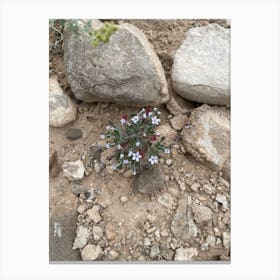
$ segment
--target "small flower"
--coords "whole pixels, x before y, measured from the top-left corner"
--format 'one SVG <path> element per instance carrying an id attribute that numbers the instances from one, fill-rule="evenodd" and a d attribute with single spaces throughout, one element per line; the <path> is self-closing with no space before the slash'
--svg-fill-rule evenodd
<path id="1" fill-rule="evenodd" d="M 153 112 L 149 112 L 148 115 L 150 118 L 153 114 Z"/>
<path id="2" fill-rule="evenodd" d="M 126 122 L 126 121 L 123 117 L 120 121 L 123 126 Z"/>
<path id="3" fill-rule="evenodd" d="M 154 108 L 154 111 L 158 111 L 158 108 Z"/>
<path id="4" fill-rule="evenodd" d="M 119 143 L 117 146 L 117 149 L 121 149 L 122 147 Z"/>
<path id="5" fill-rule="evenodd" d="M 149 163 L 150 161 L 151 165 L 157 164 L 158 162 L 158 156 L 151 155 L 150 159 L 149 157 Z"/>
<path id="6" fill-rule="evenodd" d="M 123 162 L 123 164 L 129 164 L 129 160 L 125 159 Z"/>
<path id="7" fill-rule="evenodd" d="M 114 165 L 112 165 L 111 168 L 112 170 L 116 170 L 118 168 Z"/>
<path id="8" fill-rule="evenodd" d="M 158 125 L 160 123 L 160 119 L 155 116 L 151 118 L 152 122 L 152 124 L 154 124 Z"/>
<path id="9" fill-rule="evenodd" d="M 135 160 L 136 162 L 140 162 L 139 161 L 142 157 L 139 152 L 135 152 L 137 153 L 133 153 L 132 158 L 132 160 Z"/>
<path id="10" fill-rule="evenodd" d="M 149 137 L 149 141 L 156 141 L 157 140 L 157 136 L 155 135 L 153 135 Z"/>
<path id="11" fill-rule="evenodd" d="M 101 134 L 100 137 L 101 139 L 105 139 L 105 135 L 103 134 Z"/>
<path id="12" fill-rule="evenodd" d="M 142 115 L 143 119 L 146 119 L 147 117 L 146 113 L 145 113 Z"/>
<path id="13" fill-rule="evenodd" d="M 122 152 L 120 155 L 120 159 L 124 158 L 124 154 Z"/>
<path id="14" fill-rule="evenodd" d="M 130 150 L 128 154 L 128 157 L 131 157 L 133 154 L 134 153 Z"/>
<path id="15" fill-rule="evenodd" d="M 108 143 L 106 143 L 106 148 L 109 149 L 110 148 L 110 144 Z"/>
<path id="16" fill-rule="evenodd" d="M 133 117 L 132 116 L 131 120 L 135 125 L 139 120 L 139 116 L 137 115 Z"/>
<path id="17" fill-rule="evenodd" d="M 163 151 L 167 154 L 171 153 L 170 152 L 170 149 L 168 148 L 167 148 Z"/>
<path id="18" fill-rule="evenodd" d="M 138 140 L 135 145 L 138 147 L 140 147 L 141 144 Z"/>

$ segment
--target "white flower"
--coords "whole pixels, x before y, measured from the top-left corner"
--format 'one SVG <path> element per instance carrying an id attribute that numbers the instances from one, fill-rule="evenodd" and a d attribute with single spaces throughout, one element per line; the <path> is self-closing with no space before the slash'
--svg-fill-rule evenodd
<path id="1" fill-rule="evenodd" d="M 153 115 L 153 112 L 149 112 L 148 115 L 149 117 Z"/>
<path id="2" fill-rule="evenodd" d="M 107 127 L 106 125 L 106 130 L 110 130 L 112 127 L 108 125 Z"/>
<path id="3" fill-rule="evenodd" d="M 160 133 L 158 132 L 154 133 L 158 136 L 160 136 Z"/>
<path id="4" fill-rule="evenodd" d="M 140 162 L 139 161 L 142 157 L 139 152 L 135 152 L 137 153 L 133 153 L 132 158 L 132 160 L 135 160 L 136 162 Z"/>
<path id="5" fill-rule="evenodd" d="M 122 125 L 126 123 L 126 121 L 123 117 L 120 121 Z"/>
<path id="6" fill-rule="evenodd" d="M 145 120 L 147 116 L 146 117 L 146 113 L 145 112 L 142 116 Z"/>
<path id="7" fill-rule="evenodd" d="M 158 156 L 154 156 L 152 154 L 150 158 L 149 159 L 150 164 L 151 162 L 151 165 L 158 163 Z"/>
<path id="8" fill-rule="evenodd" d="M 121 149 L 122 147 L 119 143 L 117 146 L 117 149 Z"/>
<path id="9" fill-rule="evenodd" d="M 138 148 L 141 144 L 138 140 L 135 145 L 136 145 Z"/>
<path id="10" fill-rule="evenodd" d="M 131 120 L 135 125 L 139 120 L 139 116 L 137 115 L 133 117 L 132 116 Z"/>
<path id="11" fill-rule="evenodd" d="M 130 150 L 128 154 L 128 157 L 131 157 L 133 154 L 134 153 Z"/>
<path id="12" fill-rule="evenodd" d="M 135 175 L 136 175 L 136 171 L 134 169 L 132 174 Z"/>
<path id="13" fill-rule="evenodd" d="M 152 124 L 154 124 L 158 125 L 160 123 L 160 119 L 155 116 L 151 118 L 152 122 Z"/>
<path id="14" fill-rule="evenodd" d="M 123 157 L 124 159 L 124 154 L 123 153 L 121 154 L 120 155 L 121 160 Z"/>
<path id="15" fill-rule="evenodd" d="M 117 168 L 114 164 L 113 166 L 112 164 L 111 169 L 116 170 Z"/>
<path id="16" fill-rule="evenodd" d="M 170 149 L 168 148 L 167 148 L 163 151 L 167 154 L 171 153 L 170 152 Z"/>
<path id="17" fill-rule="evenodd" d="M 154 111 L 158 111 L 158 108 L 154 108 Z"/>
<path id="18" fill-rule="evenodd" d="M 101 134 L 100 137 L 101 139 L 105 139 L 105 135 L 103 134 Z"/>
<path id="19" fill-rule="evenodd" d="M 123 162 L 123 164 L 128 164 L 129 162 L 129 160 L 125 159 Z"/>
<path id="20" fill-rule="evenodd" d="M 106 148 L 109 149 L 110 148 L 110 144 L 108 143 L 106 143 Z"/>

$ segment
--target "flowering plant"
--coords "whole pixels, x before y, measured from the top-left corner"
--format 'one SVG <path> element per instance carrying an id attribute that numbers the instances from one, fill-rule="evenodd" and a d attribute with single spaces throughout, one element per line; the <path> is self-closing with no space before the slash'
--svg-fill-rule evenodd
<path id="1" fill-rule="evenodd" d="M 159 134 L 155 132 L 156 127 L 160 124 L 160 111 L 156 108 L 143 108 L 136 114 L 132 114 L 129 118 L 126 114 L 121 117 L 120 121 L 121 127 L 111 124 L 106 127 L 107 132 L 100 137 L 105 139 L 107 139 L 106 148 L 112 148 L 112 155 L 107 159 L 111 161 L 111 160 L 115 159 L 111 169 L 133 169 L 133 175 L 138 174 L 145 167 L 149 167 L 155 164 L 158 164 L 160 153 L 163 152 L 168 154 L 171 151 L 163 144 L 164 137 L 160 138 Z"/>

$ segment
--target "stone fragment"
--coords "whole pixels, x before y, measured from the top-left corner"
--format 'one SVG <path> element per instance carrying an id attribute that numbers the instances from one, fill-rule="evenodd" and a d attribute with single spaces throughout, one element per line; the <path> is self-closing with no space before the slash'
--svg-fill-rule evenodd
<path id="1" fill-rule="evenodd" d="M 118 259 L 119 255 L 119 253 L 118 252 L 114 250 L 110 250 L 108 255 L 108 259 L 110 260 L 114 260 Z"/>
<path id="2" fill-rule="evenodd" d="M 111 35 L 108 43 L 101 42 L 98 46 L 93 47 L 84 34 L 78 37 L 65 27 L 64 31 L 64 59 L 67 77 L 72 90 L 76 98 L 88 102 L 112 102 L 124 105 L 133 106 L 157 106 L 169 100 L 168 89 L 164 70 L 158 57 L 153 48 L 144 35 L 138 28 L 130 24 L 125 23 L 118 26 L 118 29 Z"/>
<path id="3" fill-rule="evenodd" d="M 156 130 L 156 134 L 157 132 L 160 136 L 161 137 L 165 137 L 164 141 L 165 145 L 169 147 L 171 145 L 176 141 L 177 131 L 173 129 L 172 128 L 169 124 L 160 124 Z"/>
<path id="4" fill-rule="evenodd" d="M 150 252 L 150 257 L 153 258 L 157 257 L 160 253 L 160 249 L 158 244 L 155 244 L 151 247 Z"/>
<path id="5" fill-rule="evenodd" d="M 49 124 L 54 127 L 61 127 L 75 120 L 76 118 L 77 111 L 75 106 L 72 100 L 64 93 L 57 80 L 53 78 L 49 78 Z"/>
<path id="6" fill-rule="evenodd" d="M 76 237 L 74 241 L 73 247 L 74 251 L 76 249 L 82 249 L 87 243 L 89 239 L 90 235 L 90 231 L 87 227 L 80 225 L 79 225 L 77 229 L 77 232 Z"/>
<path id="7" fill-rule="evenodd" d="M 74 162 L 64 162 L 62 166 L 63 171 L 63 175 L 71 181 L 78 180 L 82 179 L 84 175 L 85 169 L 82 161 L 80 160 L 78 160 Z"/>
<path id="8" fill-rule="evenodd" d="M 164 173 L 160 167 L 157 166 L 150 169 L 145 169 L 142 173 L 137 176 L 134 182 L 134 187 L 141 193 L 146 194 L 150 194 L 159 190 L 164 187 L 165 179 Z"/>
<path id="9" fill-rule="evenodd" d="M 227 199 L 225 195 L 218 193 L 217 193 L 216 197 L 216 201 L 222 204 L 223 208 L 226 210 L 229 208 Z"/>
<path id="10" fill-rule="evenodd" d="M 112 225 L 114 224 L 108 223 L 105 227 L 105 234 L 108 240 L 111 240 L 115 238 L 116 234 L 116 230 L 114 226 Z"/>
<path id="11" fill-rule="evenodd" d="M 81 256 L 83 261 L 92 261 L 97 260 L 101 258 L 103 254 L 103 252 L 102 248 L 98 245 L 88 244 L 89 245 L 85 246 L 81 252 Z"/>
<path id="12" fill-rule="evenodd" d="M 100 226 L 96 226 L 94 225 L 92 229 L 93 237 L 95 241 L 99 241 L 103 236 L 103 230 Z"/>
<path id="13" fill-rule="evenodd" d="M 195 221 L 199 224 L 207 223 L 211 221 L 212 221 L 212 213 L 211 209 L 205 206 L 195 204 L 195 205 L 192 206 L 193 214 L 194 212 L 194 217 Z"/>
<path id="14" fill-rule="evenodd" d="M 172 127 L 176 130 L 181 130 L 188 122 L 188 116 L 186 115 L 179 115 L 175 116 L 170 120 L 171 124 Z"/>
<path id="15" fill-rule="evenodd" d="M 223 238 L 223 244 L 225 248 L 229 248 L 230 246 L 230 233 L 228 232 L 223 232 L 222 236 Z"/>
<path id="16" fill-rule="evenodd" d="M 214 23 L 202 27 L 192 28 L 187 31 L 185 40 L 181 46 L 176 52 L 172 69 L 172 86 L 176 93 L 185 98 L 192 101 L 216 105 L 226 105 L 230 104 L 230 29 L 223 28 L 219 25 Z"/>
<path id="17" fill-rule="evenodd" d="M 66 138 L 72 141 L 78 140 L 78 139 L 82 138 L 83 134 L 81 129 L 71 128 L 70 130 L 69 128 L 65 134 Z"/>
<path id="18" fill-rule="evenodd" d="M 176 251 L 174 259 L 176 261 L 184 261 L 193 260 L 193 258 L 197 256 L 198 253 L 196 248 L 185 248 L 181 247 L 176 250 Z"/>
<path id="19" fill-rule="evenodd" d="M 192 111 L 190 118 L 192 124 L 190 128 L 184 127 L 181 133 L 183 144 L 188 152 L 192 154 L 197 160 L 207 162 L 210 166 L 210 167 L 216 170 L 221 170 L 230 164 L 229 157 L 230 159 L 230 118 L 229 111 L 223 107 L 216 107 L 218 106 L 211 107 L 205 104 Z"/>
<path id="20" fill-rule="evenodd" d="M 89 217 L 89 219 L 94 221 L 95 224 L 96 222 L 96 224 L 100 222 L 102 218 L 101 217 L 99 212 L 100 208 L 100 206 L 98 205 L 94 205 L 91 209 L 87 210 L 87 214 Z"/>
<path id="21" fill-rule="evenodd" d="M 120 202 L 124 204 L 128 202 L 128 198 L 125 196 L 121 196 L 120 198 Z"/>

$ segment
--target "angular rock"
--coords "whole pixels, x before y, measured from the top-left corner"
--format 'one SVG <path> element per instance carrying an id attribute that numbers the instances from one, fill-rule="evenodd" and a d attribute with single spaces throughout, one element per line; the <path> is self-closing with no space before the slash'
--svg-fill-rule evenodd
<path id="1" fill-rule="evenodd" d="M 108 259 L 111 260 L 115 260 L 119 257 L 119 253 L 118 252 L 114 250 L 110 250 L 108 255 Z"/>
<path id="2" fill-rule="evenodd" d="M 217 193 L 216 197 L 216 201 L 222 204 L 223 208 L 226 210 L 227 210 L 229 206 L 228 207 L 228 202 L 226 196 L 219 193 Z"/>
<path id="3" fill-rule="evenodd" d="M 73 248 L 73 250 L 77 249 L 81 249 L 86 245 L 88 241 L 90 236 L 90 232 L 88 228 L 84 226 L 79 225 L 77 229 L 77 235 L 74 241 Z"/>
<path id="4" fill-rule="evenodd" d="M 165 176 L 163 172 L 160 168 L 161 167 L 154 167 L 150 169 L 145 169 L 142 173 L 137 176 L 134 182 L 134 187 L 141 193 L 146 194 L 150 194 L 159 190 L 163 187 L 164 187 L 165 181 Z"/>
<path id="5" fill-rule="evenodd" d="M 82 138 L 83 134 L 81 129 L 80 129 L 70 128 L 72 129 L 68 129 L 65 135 L 67 139 L 71 140 L 72 141 Z"/>
<path id="6" fill-rule="evenodd" d="M 183 248 L 181 247 L 176 250 L 176 251 L 174 259 L 176 261 L 184 261 L 193 260 L 193 258 L 197 256 L 198 253 L 196 248 Z"/>
<path id="7" fill-rule="evenodd" d="M 174 90 L 181 96 L 189 100 L 201 103 L 206 103 L 216 105 L 226 105 L 230 104 L 230 29 L 224 28 L 217 24 L 211 24 L 203 27 L 192 28 L 187 31 L 185 40 L 181 46 L 176 52 L 172 69 L 172 85 Z"/>
<path id="8" fill-rule="evenodd" d="M 103 254 L 103 252 L 102 248 L 98 245 L 96 245 L 88 244 L 88 245 L 84 247 L 84 248 L 81 252 L 81 254 L 82 260 L 87 261 L 91 261 L 96 260 L 101 258 Z"/>
<path id="9" fill-rule="evenodd" d="M 223 232 L 222 237 L 223 235 L 223 244 L 225 248 L 229 248 L 230 246 L 230 233 L 228 232 Z"/>
<path id="10" fill-rule="evenodd" d="M 188 116 L 186 115 L 178 115 L 174 117 L 169 121 L 171 122 L 171 126 L 176 130 L 181 130 L 188 122 Z"/>
<path id="11" fill-rule="evenodd" d="M 90 220 L 94 221 L 95 224 L 96 222 L 96 224 L 100 222 L 102 218 L 101 217 L 99 212 L 100 208 L 100 206 L 98 205 L 94 205 L 91 209 L 87 210 L 87 215 L 88 215 Z"/>
<path id="12" fill-rule="evenodd" d="M 229 165 L 230 151 L 230 116 L 228 111 L 222 107 L 212 107 L 205 104 L 192 111 L 190 118 L 191 127 L 184 127 L 181 133 L 183 144 L 187 151 L 193 155 L 197 160 L 208 162 L 210 166 L 216 170 L 220 170 Z"/>
<path id="13" fill-rule="evenodd" d="M 189 205 L 191 201 L 189 196 L 186 194 L 179 200 L 178 205 L 174 217 L 171 223 L 171 231 L 175 237 L 175 238 L 185 240 L 185 241 L 190 238 L 198 236 L 197 235 L 198 231 L 193 219 L 193 215 L 191 207 Z"/>
<path id="14" fill-rule="evenodd" d="M 103 229 L 99 226 L 93 226 L 92 231 L 94 240 L 96 241 L 100 240 L 103 236 Z"/>
<path id="15" fill-rule="evenodd" d="M 64 162 L 62 166 L 63 171 L 63 175 L 71 181 L 79 180 L 83 178 L 85 170 L 83 163 L 81 160 L 78 160 L 74 162 Z"/>
<path id="16" fill-rule="evenodd" d="M 121 24 L 115 32 L 111 35 L 108 43 L 101 42 L 98 46 L 94 47 L 83 34 L 79 39 L 65 27 L 64 32 L 64 59 L 68 81 L 75 96 L 79 99 L 88 102 L 112 102 L 124 105 L 137 106 L 144 106 L 148 105 L 157 106 L 169 100 L 168 88 L 164 71 L 160 61 L 157 55 L 143 33 L 136 27 L 130 24 Z"/>
<path id="17" fill-rule="evenodd" d="M 205 206 L 199 205 L 193 205 L 192 208 L 193 214 L 194 212 L 194 217 L 195 221 L 199 224 L 207 223 L 211 221 L 212 221 L 212 213 L 211 209 Z"/>
<path id="18" fill-rule="evenodd" d="M 105 234 L 107 239 L 110 240 L 114 239 L 116 235 L 116 230 L 114 226 L 112 225 L 114 224 L 108 223 L 105 227 Z"/>
<path id="19" fill-rule="evenodd" d="M 160 134 L 160 137 L 165 137 L 164 142 L 165 145 L 169 147 L 172 144 L 176 141 L 177 131 L 173 129 L 172 128 L 169 124 L 161 124 L 163 125 L 159 125 L 155 132 Z"/>
<path id="20" fill-rule="evenodd" d="M 153 258 L 157 257 L 160 253 L 160 249 L 158 244 L 155 244 L 151 247 L 150 252 L 150 257 Z"/>
<path id="21" fill-rule="evenodd" d="M 72 100 L 64 93 L 57 80 L 53 78 L 49 78 L 49 124 L 54 127 L 61 127 L 75 120 L 77 112 L 76 107 Z"/>

